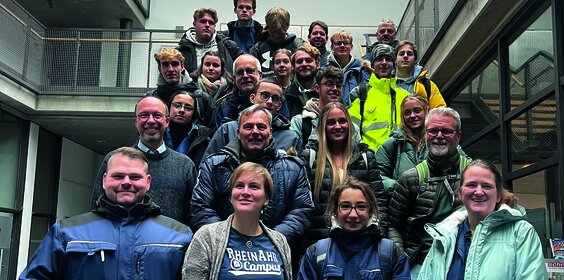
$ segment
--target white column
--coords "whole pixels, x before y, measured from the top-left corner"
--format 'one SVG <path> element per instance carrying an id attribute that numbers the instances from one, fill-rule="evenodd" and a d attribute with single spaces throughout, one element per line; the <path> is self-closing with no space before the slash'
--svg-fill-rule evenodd
<path id="1" fill-rule="evenodd" d="M 26 165 L 26 169 L 24 189 L 24 195 L 22 211 L 22 216 L 17 266 L 17 275 L 19 275 L 25 268 L 27 264 L 30 238 L 33 203 L 35 180 L 37 153 L 39 137 L 39 126 L 33 123 L 30 123 L 29 138 Z"/>

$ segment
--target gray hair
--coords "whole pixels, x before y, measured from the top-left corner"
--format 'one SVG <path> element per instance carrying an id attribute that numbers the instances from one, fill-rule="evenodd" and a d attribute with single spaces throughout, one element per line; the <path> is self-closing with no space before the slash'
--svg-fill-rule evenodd
<path id="1" fill-rule="evenodd" d="M 425 122 L 425 127 L 427 130 L 428 124 L 428 122 L 431 116 L 435 115 L 439 115 L 443 116 L 450 117 L 454 120 L 456 130 L 461 130 L 461 119 L 459 113 L 455 110 L 449 107 L 438 107 L 429 111 L 429 112 L 426 117 Z"/>
<path id="2" fill-rule="evenodd" d="M 239 116 L 237 120 L 238 124 L 238 128 L 241 124 L 241 121 L 243 116 L 247 117 L 256 112 L 261 111 L 265 113 L 267 115 L 269 127 L 272 127 L 272 114 L 266 109 L 260 105 L 259 104 L 255 104 L 240 112 Z"/>
<path id="3" fill-rule="evenodd" d="M 238 56 L 233 63 L 233 75 L 236 75 L 236 66 L 238 61 L 243 58 L 252 58 L 255 62 L 257 71 L 261 72 L 261 65 L 259 60 L 255 57 L 251 55 L 247 54 L 243 54 L 239 56 Z"/>
<path id="4" fill-rule="evenodd" d="M 393 21 L 389 19 L 383 19 L 378 23 L 377 27 L 377 31 L 379 30 L 380 26 L 380 25 L 385 24 L 392 24 L 395 30 L 397 31 L 397 27 Z"/>

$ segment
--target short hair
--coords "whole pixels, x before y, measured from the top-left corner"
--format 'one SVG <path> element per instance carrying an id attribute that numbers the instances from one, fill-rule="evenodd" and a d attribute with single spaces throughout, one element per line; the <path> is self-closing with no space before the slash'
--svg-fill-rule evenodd
<path id="1" fill-rule="evenodd" d="M 332 45 L 338 40 L 346 40 L 350 42 L 351 44 L 353 43 L 353 39 L 352 35 L 344 30 L 339 30 L 332 35 L 330 39 Z"/>
<path id="2" fill-rule="evenodd" d="M 143 152 L 135 148 L 131 147 L 122 147 L 115 150 L 108 160 L 106 167 L 106 173 L 108 172 L 110 167 L 113 160 L 116 156 L 120 156 L 128 158 L 130 160 L 138 160 L 143 162 L 144 164 L 144 170 L 147 175 L 149 171 L 148 162 L 148 161 Z"/>
<path id="3" fill-rule="evenodd" d="M 229 188 L 231 193 L 236 182 L 239 177 L 245 173 L 250 172 L 254 174 L 263 178 L 264 182 L 264 189 L 266 198 L 269 199 L 271 198 L 275 187 L 271 176 L 268 170 L 263 166 L 259 164 L 251 162 L 245 162 L 241 164 L 234 170 L 229 179 Z"/>
<path id="4" fill-rule="evenodd" d="M 316 26 L 320 26 L 325 32 L 327 37 L 328 35 L 328 25 L 324 22 L 320 20 L 315 20 L 317 21 L 313 21 L 310 25 L 308 31 L 309 32 L 308 35 L 311 35 L 314 27 Z"/>
<path id="5" fill-rule="evenodd" d="M 233 65 L 233 75 L 236 75 L 236 67 L 237 63 L 240 59 L 247 58 L 252 58 L 255 62 L 256 66 L 256 70 L 260 72 L 262 68 L 261 69 L 261 64 L 259 60 L 255 57 L 249 54 L 241 54 L 234 60 Z"/>
<path id="6" fill-rule="evenodd" d="M 384 24 L 389 24 L 393 25 L 394 30 L 397 32 L 397 28 L 395 24 L 392 20 L 388 19 L 383 19 L 378 23 L 377 28 L 377 32 L 378 32 L 381 25 Z"/>
<path id="7" fill-rule="evenodd" d="M 307 53 L 319 64 L 320 60 L 320 53 L 318 49 L 307 42 L 305 42 L 296 49 L 292 55 L 291 60 L 292 67 L 293 66 L 295 65 L 296 53 L 299 51 L 303 51 Z"/>
<path id="8" fill-rule="evenodd" d="M 266 29 L 271 30 L 282 30 L 287 31 L 290 25 L 290 14 L 285 8 L 281 7 L 273 7 L 266 13 L 265 17 Z"/>
<path id="9" fill-rule="evenodd" d="M 218 21 L 217 11 L 215 9 L 211 8 L 202 8 L 195 10 L 193 16 L 193 20 L 196 21 L 201 18 L 206 14 L 209 14 L 212 18 L 214 21 L 214 23 L 217 23 Z"/>
<path id="10" fill-rule="evenodd" d="M 253 93 L 257 93 L 262 83 L 268 83 L 273 84 L 279 87 L 283 90 L 283 87 L 278 80 L 274 77 L 266 77 L 260 80 L 259 80 L 257 84 L 253 90 Z"/>
<path id="11" fill-rule="evenodd" d="M 432 116 L 437 115 L 445 116 L 450 117 L 454 120 L 455 124 L 455 129 L 457 130 L 461 130 L 461 119 L 459 113 L 455 110 L 449 107 L 438 107 L 431 110 L 430 110 L 425 119 L 425 129 L 427 129 L 429 120 Z"/>
<path id="12" fill-rule="evenodd" d="M 412 42 L 407 40 L 403 40 L 399 42 L 395 49 L 396 56 L 399 52 L 400 48 L 401 48 L 405 45 L 408 45 L 412 47 L 414 55 L 415 60 L 417 60 L 417 49 L 415 43 Z"/>
<path id="13" fill-rule="evenodd" d="M 178 60 L 183 64 L 185 59 L 181 52 L 174 48 L 164 48 L 159 52 L 154 54 L 154 58 L 159 65 L 162 59 Z"/>
<path id="14" fill-rule="evenodd" d="M 333 189 L 330 196 L 328 206 L 326 211 L 326 215 L 330 223 L 331 218 L 337 215 L 339 199 L 343 191 L 347 189 L 355 189 L 361 191 L 365 197 L 370 207 L 369 211 L 371 217 L 377 217 L 378 213 L 376 197 L 370 185 L 364 182 L 360 181 L 354 177 L 350 176 L 344 182 Z"/>
<path id="15" fill-rule="evenodd" d="M 256 10 L 256 0 L 252 0 L 252 6 L 253 10 Z M 237 8 L 238 4 L 238 1 L 241 1 L 239 0 L 233 0 L 234 8 Z"/>
<path id="16" fill-rule="evenodd" d="M 340 83 L 342 84 L 344 80 L 344 76 L 342 71 L 337 68 L 333 66 L 322 67 L 315 75 L 315 80 L 316 84 L 321 84 L 322 79 L 325 78 L 331 78 L 336 80 Z"/>
<path id="17" fill-rule="evenodd" d="M 491 162 L 486 160 L 480 159 L 475 159 L 470 162 L 461 174 L 460 182 L 460 186 L 458 192 L 460 193 L 463 187 L 464 182 L 466 173 L 469 168 L 475 166 L 483 168 L 489 170 L 494 176 L 495 185 L 497 192 L 501 199 L 497 204 L 496 202 L 495 210 L 498 210 L 500 205 L 503 203 L 507 204 L 512 207 L 516 205 L 519 199 L 512 193 L 503 188 L 502 183 L 502 178 L 501 174 L 495 165 Z"/>
<path id="18" fill-rule="evenodd" d="M 268 122 L 270 129 L 272 126 L 272 115 L 267 109 L 262 106 L 258 104 L 254 104 L 240 112 L 239 116 L 237 120 L 238 126 L 239 129 L 241 124 L 242 118 L 243 116 L 247 117 L 251 115 L 256 112 L 260 112 L 258 111 L 264 112 L 267 116 Z"/>
<path id="19" fill-rule="evenodd" d="M 194 109 L 192 117 L 190 123 L 196 123 L 196 122 L 199 118 L 199 111 L 198 102 L 197 100 L 198 94 L 194 93 L 194 91 L 190 91 L 186 89 L 180 89 L 173 93 L 173 94 L 170 98 L 170 99 L 168 103 L 168 107 L 172 106 L 172 103 L 175 97 L 179 95 L 187 95 L 191 97 L 194 101 Z"/>
<path id="20" fill-rule="evenodd" d="M 169 116 L 169 109 L 166 103 L 162 100 L 156 96 L 144 96 L 140 98 L 135 105 L 134 110 L 134 112 L 137 116 L 137 108 L 139 103 L 143 100 L 149 98 L 153 98 L 160 101 L 163 105 L 165 108 L 166 113 L 164 114 L 167 116 Z"/>

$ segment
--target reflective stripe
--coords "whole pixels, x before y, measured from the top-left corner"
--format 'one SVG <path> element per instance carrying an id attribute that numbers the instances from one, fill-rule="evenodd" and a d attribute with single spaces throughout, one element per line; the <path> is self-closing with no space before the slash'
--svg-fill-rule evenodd
<path id="1" fill-rule="evenodd" d="M 379 129 L 388 128 L 389 124 L 388 122 L 375 122 L 377 123 L 373 123 L 367 126 L 364 126 L 363 129 L 365 131 L 367 131 Z"/>
<path id="2" fill-rule="evenodd" d="M 360 119 L 357 118 L 353 116 L 351 116 L 351 118 L 352 122 L 358 126 L 360 125 Z"/>

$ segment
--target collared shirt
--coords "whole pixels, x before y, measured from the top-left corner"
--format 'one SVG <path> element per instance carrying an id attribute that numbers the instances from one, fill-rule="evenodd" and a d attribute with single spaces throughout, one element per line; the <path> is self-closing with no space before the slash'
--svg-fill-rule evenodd
<path id="1" fill-rule="evenodd" d="M 139 140 L 137 145 L 140 150 L 147 154 L 161 154 L 165 152 L 166 150 L 166 146 L 164 142 L 156 149 L 158 150 L 153 151 L 145 145 L 140 141 Z"/>
<path id="2" fill-rule="evenodd" d="M 315 92 L 314 88 L 308 89 L 302 86 L 296 76 L 294 79 L 296 79 L 296 83 L 298 86 L 298 91 L 300 92 L 300 96 L 299 96 L 303 104 L 306 104 L 310 97 L 309 96 L 310 93 Z"/>
<path id="3" fill-rule="evenodd" d="M 460 226 L 458 231 L 455 250 L 452 262 L 447 275 L 447 280 L 463 280 L 464 278 L 465 266 L 469 248 L 471 244 L 471 231 L 468 222 L 467 217 Z"/>

